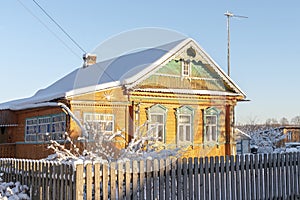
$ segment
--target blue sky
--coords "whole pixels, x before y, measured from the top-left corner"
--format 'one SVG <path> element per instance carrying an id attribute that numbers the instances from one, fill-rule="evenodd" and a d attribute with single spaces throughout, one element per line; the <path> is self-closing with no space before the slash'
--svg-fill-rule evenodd
<path id="1" fill-rule="evenodd" d="M 88 52 L 93 50 L 96 46 L 110 37 L 124 31 L 145 27 L 157 27 L 175 30 L 195 39 L 205 50 L 223 69 L 227 72 L 226 55 L 227 41 L 226 20 L 224 13 L 228 10 L 235 14 L 248 16 L 248 19 L 231 19 L 231 77 L 247 95 L 250 102 L 239 103 L 236 110 L 237 122 L 248 122 L 253 118 L 262 123 L 268 118 L 280 118 L 285 117 L 289 119 L 300 114 L 299 101 L 300 97 L 299 86 L 300 67 L 298 63 L 300 50 L 300 1 L 294 0 L 281 1 L 277 0 L 247 0 L 239 1 L 219 0 L 203 1 L 199 0 L 183 1 L 158 0 L 146 1 L 135 0 L 127 1 L 110 1 L 88 0 L 84 1 L 64 0 L 37 0 L 58 23 Z M 1 58 L 0 63 L 1 72 L 0 85 L 1 91 L 0 102 L 31 96 L 39 89 L 46 87 L 82 64 L 82 52 L 40 11 L 33 1 L 3 0 L 0 7 L 0 41 L 1 46 L 0 51 Z"/>

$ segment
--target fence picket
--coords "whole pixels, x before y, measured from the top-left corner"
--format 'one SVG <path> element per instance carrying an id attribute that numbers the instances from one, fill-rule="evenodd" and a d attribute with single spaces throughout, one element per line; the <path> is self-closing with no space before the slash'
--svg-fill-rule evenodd
<path id="1" fill-rule="evenodd" d="M 137 199 L 138 189 L 137 185 L 138 181 L 138 164 L 136 160 L 133 161 L 132 170 L 132 199 L 135 199 L 133 200 Z"/>
<path id="2" fill-rule="evenodd" d="M 226 194 L 225 198 L 228 199 L 232 198 L 230 196 L 231 192 L 230 194 L 230 188 L 229 173 L 230 164 L 229 159 L 231 157 L 227 156 L 225 158 L 225 174 L 226 182 L 225 186 L 226 190 Z"/>
<path id="3" fill-rule="evenodd" d="M 144 199 L 145 197 L 145 164 L 143 160 L 142 159 L 139 163 L 139 199 Z"/>
<path id="4" fill-rule="evenodd" d="M 219 157 L 215 157 L 215 185 L 216 197 L 215 199 L 219 200 L 220 198 L 220 183 L 219 185 L 220 181 L 219 179 L 220 177 L 220 166 Z"/>
<path id="5" fill-rule="evenodd" d="M 108 199 L 108 185 L 109 187 L 108 182 L 108 166 L 105 162 L 103 165 L 102 163 L 102 197 L 104 200 Z"/>
<path id="6" fill-rule="evenodd" d="M 166 189 L 165 186 L 165 179 L 164 181 L 165 175 L 165 171 L 166 169 L 165 164 L 163 159 L 160 159 L 159 162 L 159 198 L 160 200 L 164 200 L 165 195 L 164 194 Z"/>
<path id="7" fill-rule="evenodd" d="M 205 182 L 205 199 L 209 199 L 210 193 L 209 188 L 210 190 L 209 185 L 209 168 L 208 161 L 208 157 L 205 157 L 204 169 L 204 173 L 205 179 L 204 178 Z"/>
<path id="8" fill-rule="evenodd" d="M 127 200 L 131 199 L 131 188 L 130 190 L 131 184 L 131 170 L 130 163 L 128 160 L 125 164 L 125 173 L 126 171 L 125 178 L 125 190 L 126 198 Z"/>
<path id="9" fill-rule="evenodd" d="M 235 158 L 235 169 L 236 175 L 235 179 L 236 185 L 236 199 L 239 199 L 237 200 L 241 199 L 240 194 L 241 189 L 240 188 L 240 157 L 238 154 Z"/>
<path id="10" fill-rule="evenodd" d="M 92 163 L 87 163 L 85 167 L 86 169 L 86 198 L 88 199 L 92 199 L 93 180 L 92 177 L 93 177 L 92 174 Z"/>
<path id="11" fill-rule="evenodd" d="M 274 199 L 277 195 L 278 196 L 276 184 L 278 182 L 277 165 L 276 166 L 277 162 L 277 154 L 274 154 L 272 162 L 273 168 L 273 191 Z"/>
<path id="12" fill-rule="evenodd" d="M 84 169 L 83 164 L 77 164 L 76 167 L 76 194 L 75 199 L 78 200 L 82 200 L 84 195 L 83 192 L 83 184 L 84 186 L 83 177 L 83 171 Z"/>
<path id="13" fill-rule="evenodd" d="M 179 199 L 183 199 L 182 194 L 182 162 L 181 158 L 178 158 L 177 163 L 177 198 Z"/>
<path id="14" fill-rule="evenodd" d="M 256 156 L 254 158 L 254 170 L 255 176 L 254 174 L 255 180 L 255 189 L 254 187 L 256 195 L 255 197 L 256 199 L 260 199 L 259 195 L 260 193 L 259 194 L 260 188 L 259 172 L 258 166 L 259 168 L 258 164 L 259 166 L 259 158 L 260 157 Z"/>
<path id="15" fill-rule="evenodd" d="M 188 183 L 187 179 L 188 181 L 187 163 L 187 159 L 185 158 L 183 158 L 182 163 L 183 179 L 183 186 L 182 184 L 183 190 L 183 196 L 184 198 L 188 198 Z"/>
<path id="16" fill-rule="evenodd" d="M 221 180 L 220 178 L 221 182 L 221 199 L 225 199 L 225 173 L 224 168 L 225 170 L 224 161 L 224 156 L 221 156 L 220 159 L 220 172 Z"/>
<path id="17" fill-rule="evenodd" d="M 176 199 L 177 194 L 176 191 L 177 191 L 176 188 L 176 181 L 175 183 L 176 179 L 176 160 L 174 159 L 172 159 L 171 164 L 171 199 Z"/>
<path id="18" fill-rule="evenodd" d="M 152 180 L 151 182 L 152 174 L 152 164 L 151 160 L 147 160 L 146 165 L 146 199 L 151 199 L 152 194 L 151 190 L 152 192 Z"/>
<path id="19" fill-rule="evenodd" d="M 298 181 L 297 182 L 297 197 L 299 197 L 300 199 L 300 152 L 298 152 L 297 155 L 297 162 L 296 167 L 297 165 L 297 171 L 298 175 L 296 176 Z"/>
<path id="20" fill-rule="evenodd" d="M 243 154 L 240 158 L 240 168 L 241 184 L 241 199 L 246 199 L 245 194 L 246 196 L 245 190 L 246 186 L 244 185 L 246 185 L 245 172 L 245 157 Z"/>
<path id="21" fill-rule="evenodd" d="M 259 191 L 256 192 L 259 192 L 260 199 L 263 199 L 264 195 L 264 179 L 263 175 L 264 177 L 263 168 L 263 155 L 261 154 L 257 155 L 259 156 L 255 156 L 258 157 L 259 166 L 258 164 L 259 170 L 259 180 L 260 182 Z"/>
<path id="22" fill-rule="evenodd" d="M 293 152 L 292 154 L 293 158 L 293 162 L 291 163 L 293 171 L 292 175 L 294 179 L 293 190 L 293 198 L 296 199 L 297 197 L 297 171 L 296 166 L 297 168 L 296 161 L 296 152 Z"/>
<path id="23" fill-rule="evenodd" d="M 195 157 L 194 160 L 194 199 L 197 199 L 195 200 L 199 199 L 199 194 L 198 190 L 199 186 L 199 168 L 198 163 L 199 159 Z"/>
<path id="24" fill-rule="evenodd" d="M 189 182 L 188 180 L 189 190 L 188 189 L 189 193 L 189 199 L 192 199 L 194 194 L 195 188 L 194 190 L 193 175 L 194 174 L 193 165 L 194 165 L 193 160 L 192 158 L 188 158 L 188 178 Z"/>
<path id="25" fill-rule="evenodd" d="M 289 161 L 290 157 L 289 159 L 289 154 L 284 155 L 286 156 L 285 162 L 286 178 L 286 192 L 287 198 L 290 198 L 290 189 L 289 185 L 290 179 L 290 170 L 288 166 L 289 165 Z"/>
<path id="26" fill-rule="evenodd" d="M 118 199 L 121 200 L 124 198 L 124 187 L 123 183 L 124 179 L 124 164 L 125 163 L 122 162 L 118 163 Z"/>
<path id="27" fill-rule="evenodd" d="M 214 174 L 215 170 L 214 167 L 215 169 L 214 157 L 210 157 L 210 166 L 209 164 L 210 172 L 210 185 L 209 183 L 210 187 L 211 199 L 215 199 L 215 172 Z"/>
<path id="28" fill-rule="evenodd" d="M 171 196 L 170 194 L 171 192 L 171 182 L 170 178 L 171 168 L 171 161 L 168 157 L 165 161 L 165 199 L 169 200 Z"/>
<path id="29" fill-rule="evenodd" d="M 110 163 L 110 174 L 109 178 L 110 188 L 110 196 L 109 194 L 110 199 L 116 199 L 116 179 L 117 181 L 116 176 L 116 164 L 117 163 L 114 162 Z M 87 199 L 89 199 L 88 197 Z"/>
<path id="30" fill-rule="evenodd" d="M 231 179 L 230 183 L 231 187 L 231 199 L 234 200 L 235 200 L 236 191 L 235 176 L 235 169 L 234 171 L 235 165 L 234 160 L 234 156 L 230 156 L 230 171 Z"/>
<path id="31" fill-rule="evenodd" d="M 101 163 L 97 162 L 95 163 L 94 164 L 94 191 L 95 189 L 94 194 L 94 196 L 95 200 L 100 200 L 100 194 L 101 186 L 100 188 L 101 183 L 100 170 L 100 164 Z"/>

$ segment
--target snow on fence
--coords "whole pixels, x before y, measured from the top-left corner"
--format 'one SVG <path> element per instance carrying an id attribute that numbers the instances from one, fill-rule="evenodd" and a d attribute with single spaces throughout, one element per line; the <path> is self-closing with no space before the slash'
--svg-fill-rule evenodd
<path id="1" fill-rule="evenodd" d="M 4 181 L 18 181 L 31 187 L 31 194 L 34 199 L 275 199 L 300 199 L 300 152 L 297 153 L 273 154 L 217 157 L 172 159 L 139 161 L 130 161 L 123 163 L 94 163 L 90 162 L 73 165 L 51 162 L 26 160 L 8 159 L 0 159 L 0 171 L 4 172 Z"/>

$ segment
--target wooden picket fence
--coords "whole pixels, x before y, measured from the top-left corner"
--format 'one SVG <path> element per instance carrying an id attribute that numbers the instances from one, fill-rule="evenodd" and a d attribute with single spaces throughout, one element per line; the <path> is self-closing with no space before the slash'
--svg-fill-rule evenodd
<path id="1" fill-rule="evenodd" d="M 219 157 L 164 159 L 158 160 L 136 161 L 136 160 L 120 163 L 113 163 L 105 164 L 97 162 L 93 162 L 66 164 L 55 162 L 28 160 L 8 159 L 6 158 L 0 159 L 0 171 L 4 173 L 2 178 L 6 181 L 18 181 L 30 187 L 30 194 L 33 199 L 130 199 L 222 199 L 300 199 L 300 152 L 296 153 L 233 156 Z"/>

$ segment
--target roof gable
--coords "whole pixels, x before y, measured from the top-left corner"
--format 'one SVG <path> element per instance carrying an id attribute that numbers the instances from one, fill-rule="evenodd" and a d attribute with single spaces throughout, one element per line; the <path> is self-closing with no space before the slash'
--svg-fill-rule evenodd
<path id="1" fill-rule="evenodd" d="M 191 39 L 186 39 L 179 44 L 174 48 L 168 52 L 156 62 L 134 76 L 124 81 L 123 81 L 127 88 L 138 90 L 142 89 L 148 92 L 150 88 L 161 89 L 173 89 L 172 92 L 182 90 L 187 90 L 217 91 L 224 92 L 224 95 L 228 95 L 231 93 L 235 95 L 243 96 L 245 99 L 245 95 L 241 90 L 208 55 L 198 44 Z M 190 63 L 190 72 L 188 76 L 184 76 L 182 71 L 183 67 L 182 64 L 186 61 Z M 221 93 L 213 93 L 217 95 Z"/>

